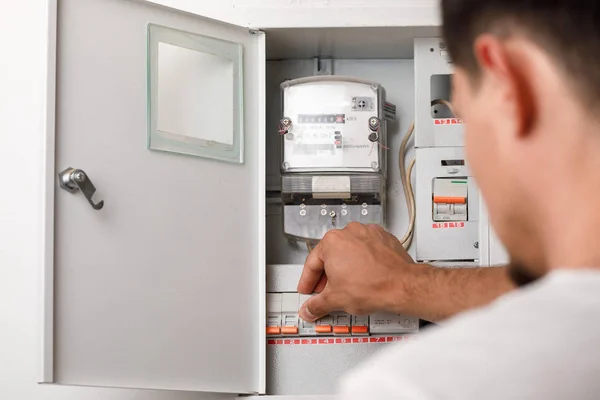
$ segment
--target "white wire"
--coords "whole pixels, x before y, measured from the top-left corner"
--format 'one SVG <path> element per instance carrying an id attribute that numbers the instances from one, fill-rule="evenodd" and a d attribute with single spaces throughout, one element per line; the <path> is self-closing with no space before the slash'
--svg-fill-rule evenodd
<path id="1" fill-rule="evenodd" d="M 415 199 L 411 181 L 411 174 L 415 163 L 415 159 L 412 160 L 410 164 L 408 173 L 407 173 L 405 160 L 406 154 L 406 150 L 408 143 L 414 132 L 414 122 L 410 125 L 409 129 L 402 142 L 399 151 L 399 164 L 401 179 L 406 200 L 409 217 L 409 225 L 405 234 L 400 240 L 404 248 L 408 249 L 411 245 L 414 232 L 416 208 Z"/>
<path id="2" fill-rule="evenodd" d="M 313 251 L 314 247 L 308 242 L 306 242 L 306 246 L 309 253 L 311 253 Z"/>
<path id="3" fill-rule="evenodd" d="M 436 99 L 431 101 L 431 106 L 438 105 L 443 105 L 447 107 L 449 109 L 453 116 L 456 116 L 453 106 L 449 101 L 442 99 Z"/>
<path id="4" fill-rule="evenodd" d="M 407 231 L 407 235 L 406 239 L 402 242 L 405 249 L 409 249 L 411 245 L 414 236 L 414 232 L 416 216 L 416 203 L 413 189 L 411 179 L 412 171 L 414 167 L 416 160 L 417 159 L 413 158 L 409 166 L 406 178 L 407 193 L 409 193 L 410 200 L 410 204 L 408 206 L 410 220 L 409 221 L 409 226 Z"/>

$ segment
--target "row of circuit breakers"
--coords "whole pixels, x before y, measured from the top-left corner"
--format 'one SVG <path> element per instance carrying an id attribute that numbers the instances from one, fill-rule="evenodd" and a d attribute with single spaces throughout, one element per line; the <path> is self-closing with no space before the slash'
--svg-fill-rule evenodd
<path id="1" fill-rule="evenodd" d="M 340 312 L 330 314 L 312 323 L 306 322 L 299 318 L 298 311 L 300 307 L 310 296 L 296 293 L 268 293 L 267 298 L 267 326 L 266 331 L 268 337 L 340 336 L 368 336 L 416 333 L 419 328 L 419 320 L 417 319 L 396 314 L 381 313 L 368 316 L 355 316 Z"/>
<path id="2" fill-rule="evenodd" d="M 329 229 L 341 229 L 351 222 L 386 226 L 386 185 L 388 174 L 388 153 L 398 149 L 388 149 L 388 123 L 396 118 L 396 107 L 386 101 L 386 92 L 380 84 L 352 77 L 330 76 L 317 76 L 286 81 L 281 84 L 283 108 L 279 129 L 282 145 L 281 174 L 284 234 L 290 239 L 314 244 L 320 240 Z M 464 159 L 462 121 L 453 115 L 450 97 L 452 67 L 442 42 L 438 39 L 415 39 L 415 98 L 416 210 L 415 236 L 417 261 L 434 262 L 474 262 L 478 259 L 479 215 L 479 193 Z"/>

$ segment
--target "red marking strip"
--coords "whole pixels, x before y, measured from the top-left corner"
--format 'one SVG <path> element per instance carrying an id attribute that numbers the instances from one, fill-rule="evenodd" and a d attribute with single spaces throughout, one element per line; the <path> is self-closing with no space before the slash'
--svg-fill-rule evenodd
<path id="1" fill-rule="evenodd" d="M 335 338 L 302 339 L 281 340 L 281 339 L 276 340 L 272 339 L 267 340 L 267 345 L 324 345 L 368 343 L 386 343 L 397 342 L 410 339 L 410 335 L 406 336 L 391 336 L 361 337 Z"/>
<path id="2" fill-rule="evenodd" d="M 449 118 L 447 119 L 435 119 L 434 122 L 435 125 L 454 125 L 463 124 L 464 122 L 462 119 L 458 118 Z"/>
<path id="3" fill-rule="evenodd" d="M 445 222 L 443 223 L 433 223 L 432 226 L 433 229 L 441 229 L 460 228 L 464 228 L 466 223 L 462 222 Z"/>

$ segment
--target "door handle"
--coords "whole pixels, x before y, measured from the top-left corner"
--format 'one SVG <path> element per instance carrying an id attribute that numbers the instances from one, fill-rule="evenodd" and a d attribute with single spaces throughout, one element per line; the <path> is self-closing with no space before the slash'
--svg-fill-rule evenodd
<path id="1" fill-rule="evenodd" d="M 87 175 L 83 170 L 71 168 L 67 168 L 59 174 L 60 187 L 65 190 L 71 193 L 75 193 L 80 189 L 94 210 L 98 210 L 102 209 L 104 205 L 104 201 L 101 201 L 96 204 L 93 202 L 92 197 L 96 191 L 96 189 Z"/>

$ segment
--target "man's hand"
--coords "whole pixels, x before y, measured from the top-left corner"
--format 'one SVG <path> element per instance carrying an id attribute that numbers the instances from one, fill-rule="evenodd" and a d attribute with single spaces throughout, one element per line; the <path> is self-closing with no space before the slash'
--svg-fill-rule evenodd
<path id="1" fill-rule="evenodd" d="M 329 231 L 308 257 L 298 287 L 298 292 L 305 294 L 318 293 L 306 302 L 299 311 L 302 319 L 311 322 L 333 311 L 344 311 L 353 315 L 365 315 L 375 312 L 384 311 L 404 314 L 434 322 L 438 322 L 460 312 L 487 304 L 515 287 L 504 268 L 438 268 L 428 265 L 414 263 L 397 239 L 377 225 L 364 225 L 352 223 L 342 230 Z"/>
<path id="2" fill-rule="evenodd" d="M 357 223 L 352 223 L 342 230 L 333 230 L 327 233 L 322 240 L 308 256 L 298 287 L 298 292 L 305 294 L 318 293 L 306 302 L 300 309 L 300 317 L 307 321 L 313 321 L 333 311 L 343 311 L 355 315 L 365 315 L 378 311 L 402 308 L 397 299 L 404 299 L 402 283 L 406 281 L 403 276 L 410 276 L 422 268 L 414 263 L 397 238 L 386 232 L 379 225 L 364 225 Z"/>

